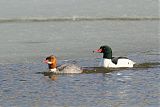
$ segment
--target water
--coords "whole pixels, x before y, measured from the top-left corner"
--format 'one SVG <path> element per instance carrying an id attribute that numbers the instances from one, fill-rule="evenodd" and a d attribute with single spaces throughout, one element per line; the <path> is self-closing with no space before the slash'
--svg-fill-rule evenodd
<path id="1" fill-rule="evenodd" d="M 138 56 L 143 53 L 148 52 L 148 54 L 158 53 L 159 51 L 158 23 L 158 21 L 80 21 L 72 22 L 53 22 L 19 23 L 7 23 L 0 25 L 1 33 L 1 45 L 0 49 L 1 49 L 0 53 L 1 63 L 11 63 L 16 61 L 21 62 L 27 62 L 31 60 L 36 62 L 37 60 L 41 60 L 47 56 L 54 53 L 58 57 L 61 59 L 89 58 L 95 57 L 95 54 L 92 53 L 93 50 L 98 48 L 102 45 L 108 45 L 112 48 L 114 56 L 126 56 L 130 55 L 132 56 L 136 55 Z"/>
<path id="2" fill-rule="evenodd" d="M 158 107 L 159 103 L 159 79 L 160 81 L 158 68 L 147 69 L 141 70 L 126 70 L 105 74 L 97 73 L 99 74 L 93 74 L 59 75 L 57 81 L 51 81 L 49 78 L 39 74 L 35 74 L 35 72 L 40 71 L 40 66 L 44 66 L 41 64 L 13 64 L 11 65 L 7 65 L 1 66 L 1 81 L 0 79 L 1 86 L 0 97 L 1 95 L 0 103 L 2 107 L 8 107 L 12 106 L 21 107 L 21 106 L 26 107 L 31 106 L 36 107 L 34 106 L 42 107 L 46 106 L 57 107 L 76 107 L 74 106 L 83 107 L 94 107 L 92 106 L 101 107 L 110 107 L 114 106 L 125 107 L 129 106 L 134 107 L 138 106 L 143 107 Z"/>
<path id="3" fill-rule="evenodd" d="M 8 18 L 15 17 L 13 18 L 22 17 L 32 17 L 36 16 L 43 17 L 58 16 L 56 17 L 76 16 L 91 16 L 95 17 L 96 16 L 100 17 L 107 16 L 117 17 L 122 16 L 140 16 L 144 17 L 145 16 L 158 17 L 158 7 L 159 1 L 157 0 L 141 0 L 143 1 L 135 0 L 120 0 L 122 1 L 116 0 L 103 0 L 99 1 L 95 0 L 71 0 L 68 2 L 67 2 L 64 0 L 58 1 L 60 0 L 29 0 L 25 1 L 19 0 L 5 1 L 7 0 L 1 0 L 0 3 L 1 4 L 0 9 L 0 17 L 4 18 Z"/>
<path id="4" fill-rule="evenodd" d="M 159 62 L 160 59 L 159 54 L 160 49 L 159 46 L 158 9 L 158 1 L 154 0 L 148 0 L 142 1 L 134 0 L 123 0 L 119 1 L 105 0 L 98 1 L 94 0 L 90 1 L 91 0 L 72 0 L 67 3 L 63 1 L 55 0 L 50 1 L 30 0 L 25 1 L 17 0 L 8 1 L 0 0 L 0 7 L 0 65 L 0 107 L 76 107 L 155 107 L 159 107 L 160 91 L 159 86 L 160 76 L 160 65 L 152 67 L 154 68 L 134 69 L 127 69 L 104 74 L 100 73 L 94 74 L 58 75 L 56 80 L 54 82 L 46 76 L 36 73 L 47 71 L 47 65 L 43 64 L 42 60 L 52 54 L 56 55 L 58 59 L 58 64 L 69 63 L 77 64 L 82 67 L 97 67 L 100 60 L 101 54 L 92 53 L 93 49 L 97 49 L 102 45 L 110 45 L 113 51 L 113 56 L 126 56 L 130 59 L 138 63 L 144 63 Z M 91 20 L 97 17 L 102 18 L 110 18 L 114 17 L 119 20 Z M 77 18 L 85 17 L 83 18 L 90 17 L 90 20 L 77 20 Z M 143 20 L 148 17 L 157 18 L 156 20 Z M 72 20 L 53 20 L 54 19 L 68 18 Z M 128 20 L 128 18 L 135 18 L 142 19 L 142 20 Z M 118 19 L 125 16 L 125 20 L 120 20 Z M 7 21 L 9 17 L 13 21 Z M 32 18 L 40 21 L 31 20 Z M 52 20 L 46 21 L 51 18 Z M 41 20 L 41 18 L 47 20 Z"/>

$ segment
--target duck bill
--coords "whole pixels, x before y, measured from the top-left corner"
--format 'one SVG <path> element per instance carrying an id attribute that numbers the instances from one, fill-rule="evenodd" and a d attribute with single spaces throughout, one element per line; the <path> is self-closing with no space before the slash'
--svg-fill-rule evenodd
<path id="1" fill-rule="evenodd" d="M 102 49 L 98 49 L 92 52 L 102 53 Z"/>
<path id="2" fill-rule="evenodd" d="M 53 63 L 47 60 L 43 60 L 44 63 L 48 64 L 52 64 Z"/>
<path id="3" fill-rule="evenodd" d="M 49 61 L 47 60 L 43 60 L 43 63 L 48 64 Z"/>

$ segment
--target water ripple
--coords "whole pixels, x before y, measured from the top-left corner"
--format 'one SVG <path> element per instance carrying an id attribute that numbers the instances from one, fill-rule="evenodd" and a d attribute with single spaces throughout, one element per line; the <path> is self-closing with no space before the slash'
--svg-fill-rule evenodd
<path id="1" fill-rule="evenodd" d="M 155 107 L 159 105 L 159 95 L 156 93 L 159 93 L 159 83 L 160 79 L 159 74 L 160 76 L 159 68 L 155 67 L 156 68 L 140 69 L 128 69 L 104 74 L 104 73 L 81 74 L 75 75 L 58 75 L 58 80 L 52 81 L 47 77 L 40 74 L 36 74 L 37 71 L 42 72 L 45 67 L 41 64 L 37 64 L 12 64 L 0 65 L 1 72 L 0 79 L 0 106 L 4 107 L 13 105 L 16 106 L 21 106 L 25 107 L 29 106 L 34 107 L 32 106 L 37 106 L 41 107 L 48 106 L 62 107 L 67 106 L 72 107 L 76 106 L 77 107 L 94 107 L 92 106 L 100 107 L 104 107 L 108 106 L 113 107 L 113 106 L 124 107 L 145 106 L 151 106 Z"/>
<path id="2" fill-rule="evenodd" d="M 20 22 L 43 22 L 58 21 L 97 21 L 110 20 L 114 20 L 121 21 L 119 20 L 128 21 L 133 21 L 148 20 L 160 20 L 160 18 L 158 17 L 137 17 L 139 16 L 135 17 L 86 17 L 75 16 L 71 17 L 30 17 L 14 18 L 0 18 L 0 23 L 6 23 L 17 22 L 15 23 Z"/>

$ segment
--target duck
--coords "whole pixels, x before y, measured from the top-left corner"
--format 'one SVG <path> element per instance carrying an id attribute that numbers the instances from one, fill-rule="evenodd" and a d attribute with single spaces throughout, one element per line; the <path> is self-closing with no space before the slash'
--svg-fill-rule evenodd
<path id="1" fill-rule="evenodd" d="M 100 48 L 92 52 L 103 53 L 103 57 L 99 64 L 100 67 L 111 68 L 132 68 L 134 66 L 135 62 L 131 60 L 126 57 L 112 57 L 112 50 L 109 46 L 106 45 L 100 46 Z"/>
<path id="2" fill-rule="evenodd" d="M 82 73 L 83 71 L 79 66 L 72 64 L 63 64 L 59 66 L 57 66 L 57 59 L 55 55 L 51 55 L 49 56 L 43 61 L 44 63 L 48 64 L 49 73 L 50 72 L 52 72 L 57 74 L 72 73 L 72 74 L 75 73 Z"/>
<path id="3" fill-rule="evenodd" d="M 51 55 L 47 57 L 43 62 L 47 64 L 48 64 L 48 68 L 50 72 L 57 72 L 57 58 L 53 55 Z"/>

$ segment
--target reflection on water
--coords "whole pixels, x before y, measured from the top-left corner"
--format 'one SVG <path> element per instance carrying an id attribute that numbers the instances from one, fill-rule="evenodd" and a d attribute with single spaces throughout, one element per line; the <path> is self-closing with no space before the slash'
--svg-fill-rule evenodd
<path id="1" fill-rule="evenodd" d="M 41 74 L 37 74 L 36 72 L 41 72 L 46 69 L 46 66 L 39 63 L 35 64 L 10 64 L 0 65 L 0 89 L 1 87 L 0 94 L 0 103 L 2 107 L 11 106 L 24 106 L 22 107 L 32 106 L 45 107 L 43 106 L 65 107 L 63 106 L 72 107 L 94 107 L 92 106 L 101 107 L 117 107 L 115 106 L 122 107 L 133 107 L 137 106 L 141 107 L 146 106 L 158 107 L 159 103 L 159 85 L 160 76 L 159 67 L 144 69 L 133 69 L 135 70 L 130 69 L 112 72 L 113 73 L 105 73 L 107 74 L 100 73 L 68 75 L 58 75 L 54 81 L 51 81 L 48 77 Z"/>
<path id="2" fill-rule="evenodd" d="M 0 107 L 159 107 L 160 98 L 159 94 L 160 68 L 156 67 L 141 69 L 129 69 L 121 70 L 110 73 L 99 73 L 68 75 L 61 75 L 49 77 L 36 72 L 44 72 L 47 70 L 47 66 L 41 63 L 47 56 L 53 54 L 57 56 L 59 64 L 68 63 L 77 64 L 84 67 L 97 67 L 101 55 L 93 54 L 92 51 L 98 48 L 102 45 L 109 45 L 113 51 L 113 56 L 126 56 L 138 63 L 151 62 L 159 62 L 159 46 L 158 25 L 159 21 L 158 12 L 158 1 L 154 0 L 141 1 L 139 0 L 119 0 L 115 1 L 111 0 L 100 0 L 102 1 L 93 0 L 72 0 L 68 2 L 61 0 L 34 0 L 28 0 L 24 1 L 16 0 L 0 0 L 0 71 Z"/>

